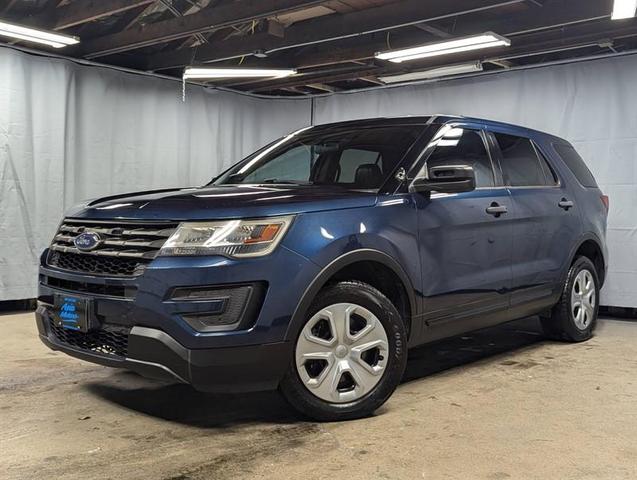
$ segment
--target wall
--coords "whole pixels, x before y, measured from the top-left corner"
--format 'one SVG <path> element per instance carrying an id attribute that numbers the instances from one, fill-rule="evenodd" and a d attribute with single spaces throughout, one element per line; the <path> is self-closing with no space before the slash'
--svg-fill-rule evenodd
<path id="1" fill-rule="evenodd" d="M 319 98 L 315 100 L 315 123 L 370 117 L 443 113 L 480 117 L 518 124 L 555 134 L 571 141 L 582 155 L 604 192 L 610 196 L 611 208 L 608 223 L 608 240 L 610 251 L 609 274 L 602 295 L 602 305 L 637 307 L 637 108 L 637 56 L 628 56 L 477 77 Z"/>
<path id="2" fill-rule="evenodd" d="M 0 48 L 0 300 L 35 297 L 38 256 L 50 241 L 65 208 L 78 201 L 105 194 L 153 188 L 202 184 L 222 169 L 272 139 L 310 123 L 310 100 L 261 99 L 192 87 L 188 89 L 187 102 L 182 104 L 180 83 L 119 72 L 107 68 L 80 66 L 68 61 L 30 55 L 7 48 Z M 314 99 L 314 123 L 369 117 L 436 113 L 461 114 L 511 122 L 557 134 L 574 143 L 611 200 L 608 237 L 610 249 L 609 277 L 601 298 L 604 305 L 637 307 L 637 132 L 637 87 L 637 56 L 614 58 L 404 87 L 322 97 Z"/>
<path id="3" fill-rule="evenodd" d="M 69 61 L 32 55 L 8 48 L 0 48 L 0 300 L 36 297 L 37 269 L 39 255 L 50 241 L 65 209 L 78 201 L 107 194 L 172 186 L 185 186 L 205 183 L 218 172 L 264 144 L 309 122 L 309 100 L 266 100 L 194 87 L 188 89 L 186 104 L 181 101 L 181 83 L 120 72 L 111 69 L 78 65 Z"/>

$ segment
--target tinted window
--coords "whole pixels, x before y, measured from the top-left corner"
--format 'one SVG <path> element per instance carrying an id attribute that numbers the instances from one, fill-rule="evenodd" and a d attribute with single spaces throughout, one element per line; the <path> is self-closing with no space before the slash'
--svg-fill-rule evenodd
<path id="1" fill-rule="evenodd" d="M 446 132 L 444 136 L 436 140 L 436 147 L 427 161 L 427 168 L 442 165 L 469 165 L 473 167 L 476 179 L 476 187 L 490 187 L 494 186 L 494 178 L 493 171 L 489 155 L 481 136 L 477 131 L 459 128 L 452 128 Z"/>
<path id="2" fill-rule="evenodd" d="M 365 127 L 358 127 L 350 125 L 329 125 L 309 128 L 289 135 L 260 150 L 229 169 L 216 180 L 214 184 L 240 184 L 285 183 L 339 185 L 360 189 L 378 189 L 394 170 L 423 130 L 423 125 L 400 125 Z"/>
<path id="3" fill-rule="evenodd" d="M 564 144 L 555 144 L 554 147 L 560 156 L 578 180 L 583 186 L 596 188 L 598 186 L 592 174 L 581 157 L 572 146 Z"/>
<path id="4" fill-rule="evenodd" d="M 261 168 L 246 176 L 244 180 L 247 183 L 259 183 L 268 182 L 272 179 L 287 181 L 302 178 L 309 178 L 312 164 L 315 156 L 311 148 L 302 145 L 291 149 L 265 165 Z"/>
<path id="5" fill-rule="evenodd" d="M 502 153 L 501 166 L 505 182 L 511 186 L 533 186 L 554 185 L 556 182 L 548 165 L 542 165 L 543 159 L 539 158 L 533 145 L 529 139 L 521 137 L 498 133 L 494 133 L 495 137 Z"/>
<path id="6" fill-rule="evenodd" d="M 542 152 L 536 146 L 535 149 L 539 157 L 541 165 L 542 165 L 546 179 L 549 184 L 555 185 L 559 184 L 559 180 L 555 172 L 546 159 Z"/>
<path id="7" fill-rule="evenodd" d="M 363 165 L 375 164 L 382 168 L 383 164 L 382 154 L 378 151 L 355 149 L 347 149 L 342 152 L 339 163 L 339 170 L 337 178 L 337 183 L 354 183 L 357 170 Z"/>

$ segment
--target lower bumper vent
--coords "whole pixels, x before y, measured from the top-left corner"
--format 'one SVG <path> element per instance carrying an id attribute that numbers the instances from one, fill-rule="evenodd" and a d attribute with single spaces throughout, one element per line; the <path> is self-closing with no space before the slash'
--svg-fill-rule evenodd
<path id="1" fill-rule="evenodd" d="M 129 328 L 105 325 L 99 330 L 91 331 L 86 333 L 68 330 L 61 327 L 50 321 L 49 323 L 51 331 L 58 342 L 75 348 L 102 354 L 118 356 L 118 357 L 127 357 Z"/>

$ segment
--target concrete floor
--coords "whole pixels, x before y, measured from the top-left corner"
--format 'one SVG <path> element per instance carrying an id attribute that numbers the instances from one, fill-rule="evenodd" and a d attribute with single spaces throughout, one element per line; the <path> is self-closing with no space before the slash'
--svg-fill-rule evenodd
<path id="1" fill-rule="evenodd" d="M 404 383 L 375 417 L 351 422 L 326 424 L 311 423 L 294 414 L 275 393 L 234 396 L 215 396 L 198 393 L 185 386 L 159 384 L 129 373 L 85 363 L 48 350 L 38 341 L 32 314 L 0 316 L 3 335 L 0 344 L 0 477 L 4 479 L 144 479 L 171 480 L 244 478 L 363 479 L 637 479 L 637 323 L 602 320 L 596 337 L 585 344 L 571 345 L 543 341 L 534 318 L 413 351 Z"/>

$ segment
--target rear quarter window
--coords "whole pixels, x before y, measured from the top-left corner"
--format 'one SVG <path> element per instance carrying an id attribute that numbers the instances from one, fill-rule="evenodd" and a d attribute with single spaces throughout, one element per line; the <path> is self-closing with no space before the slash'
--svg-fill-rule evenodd
<path id="1" fill-rule="evenodd" d="M 598 186 L 595 179 L 583 160 L 576 150 L 571 145 L 561 144 L 554 144 L 555 149 L 562 159 L 578 180 L 584 187 L 597 188 Z"/>

